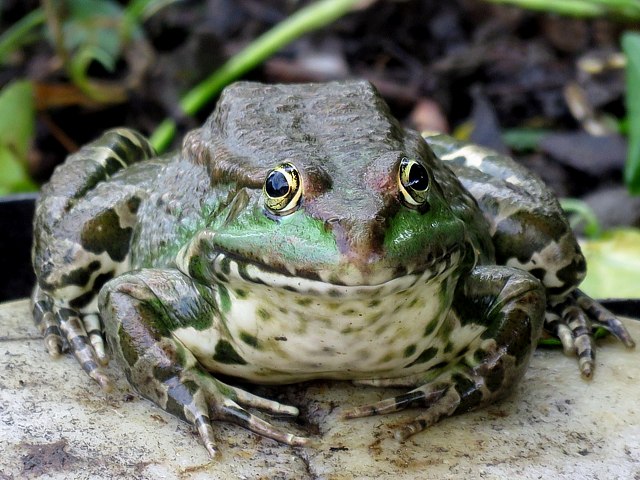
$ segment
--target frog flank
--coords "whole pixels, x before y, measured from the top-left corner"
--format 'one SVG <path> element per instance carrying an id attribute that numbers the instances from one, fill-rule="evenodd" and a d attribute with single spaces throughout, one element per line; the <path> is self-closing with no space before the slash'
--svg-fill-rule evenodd
<path id="1" fill-rule="evenodd" d="M 207 123 L 187 135 L 180 152 L 156 158 L 146 139 L 127 129 L 113 130 L 67 159 L 56 171 L 37 206 L 33 258 L 38 284 L 33 295 L 34 315 L 52 357 L 70 349 L 89 376 L 108 389 L 110 382 L 102 367 L 108 362 L 105 343 L 134 388 L 157 405 L 195 426 L 210 454 L 215 455 L 214 422 L 231 422 L 289 445 L 305 445 L 308 440 L 275 427 L 245 408 L 294 417 L 299 409 L 252 395 L 220 377 L 274 385 L 317 379 L 356 380 L 361 384 L 407 387 L 408 393 L 371 405 L 346 407 L 344 417 L 383 414 L 410 407 L 421 409 L 415 420 L 398 428 L 398 438 L 411 436 L 442 418 L 489 404 L 508 394 L 523 375 L 543 329 L 559 337 L 568 351 L 576 351 L 583 376 L 590 377 L 594 364 L 593 326 L 604 325 L 630 347 L 634 344 L 619 321 L 577 289 L 585 270 L 584 259 L 556 200 L 547 188 L 509 158 L 441 136 L 422 136 L 401 126 L 374 88 L 366 82 L 337 82 L 324 84 L 270 85 L 242 82 L 227 87 Z"/>

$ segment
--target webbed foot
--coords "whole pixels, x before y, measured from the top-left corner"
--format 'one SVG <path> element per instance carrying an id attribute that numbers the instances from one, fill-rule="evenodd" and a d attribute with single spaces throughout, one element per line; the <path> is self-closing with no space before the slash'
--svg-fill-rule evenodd
<path id="1" fill-rule="evenodd" d="M 582 377 L 588 379 L 592 377 L 595 367 L 596 348 L 593 335 L 598 328 L 602 328 L 610 332 L 628 348 L 635 348 L 635 343 L 624 325 L 617 317 L 598 302 L 588 296 L 577 288 L 563 301 L 552 306 L 547 313 L 544 327 L 561 341 L 565 353 L 577 356 Z"/>
<path id="2" fill-rule="evenodd" d="M 309 439 L 286 432 L 246 410 L 245 408 L 254 408 L 274 416 L 296 417 L 299 413 L 297 408 L 260 397 L 233 386 L 227 385 L 197 368 L 185 369 L 179 377 L 174 377 L 163 382 L 167 395 L 166 410 L 196 426 L 200 436 L 209 454 L 213 457 L 218 454 L 211 421 L 219 421 L 232 423 L 263 436 L 291 446 L 305 446 Z M 151 398 L 158 403 L 162 401 Z"/>
<path id="3" fill-rule="evenodd" d="M 443 419 L 454 414 L 460 405 L 461 397 L 455 387 L 454 382 L 449 379 L 444 381 L 434 381 L 404 394 L 367 405 L 356 407 L 343 412 L 342 417 L 348 419 L 379 415 L 402 411 L 407 408 L 420 408 L 425 409 L 412 420 L 397 427 L 394 432 L 395 439 L 403 441 Z"/>
<path id="4" fill-rule="evenodd" d="M 82 314 L 73 309 L 61 307 L 54 304 L 53 300 L 37 286 L 32 297 L 34 320 L 44 337 L 45 346 L 50 356 L 54 358 L 60 356 L 63 352 L 70 351 L 86 373 L 106 391 L 111 391 L 112 383 L 102 368 L 108 364 L 108 357 L 105 350 L 104 337 L 99 316 L 95 314 Z"/>

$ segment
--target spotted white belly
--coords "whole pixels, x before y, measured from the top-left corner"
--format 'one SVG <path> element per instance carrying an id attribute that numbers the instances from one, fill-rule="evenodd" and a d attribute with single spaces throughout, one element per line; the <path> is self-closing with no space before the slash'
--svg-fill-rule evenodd
<path id="1" fill-rule="evenodd" d="M 221 299 L 220 304 L 229 306 L 208 330 L 200 331 L 190 327 L 174 331 L 175 336 L 194 353 L 203 366 L 214 372 L 241 377 L 254 382 L 269 383 L 294 382 L 317 378 L 352 379 L 401 377 L 423 371 L 456 355 L 459 344 L 452 348 L 451 343 L 468 344 L 468 339 L 451 337 L 451 327 L 442 328 L 450 319 L 448 314 L 455 278 L 451 272 L 426 272 L 395 279 L 380 285 L 353 287 L 332 286 L 322 282 L 297 278 L 295 287 L 282 288 L 276 279 L 265 279 L 265 283 L 248 284 L 233 276 L 220 296 L 228 295 L 228 302 Z M 215 359 L 217 346 L 221 339 L 227 340 L 242 362 L 221 362 Z M 477 337 L 480 332 L 474 331 L 467 334 Z"/>

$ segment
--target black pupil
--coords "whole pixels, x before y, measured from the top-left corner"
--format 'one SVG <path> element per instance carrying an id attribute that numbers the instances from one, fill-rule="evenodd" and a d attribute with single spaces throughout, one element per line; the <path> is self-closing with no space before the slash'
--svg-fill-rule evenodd
<path id="1" fill-rule="evenodd" d="M 413 163 L 410 167 L 409 175 L 408 180 L 408 186 L 415 190 L 420 191 L 426 190 L 428 186 L 428 175 L 424 167 L 418 163 Z"/>
<path id="2" fill-rule="evenodd" d="M 289 185 L 287 179 L 283 173 L 279 171 L 273 171 L 268 177 L 266 181 L 265 189 L 267 194 L 271 197 L 277 198 L 283 196 L 287 194 L 289 190 Z"/>

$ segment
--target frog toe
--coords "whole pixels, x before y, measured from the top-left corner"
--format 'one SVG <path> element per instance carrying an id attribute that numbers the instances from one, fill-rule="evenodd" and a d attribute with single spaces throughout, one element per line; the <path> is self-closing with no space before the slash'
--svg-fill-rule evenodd
<path id="1" fill-rule="evenodd" d="M 622 322 L 611 312 L 601 304 L 584 293 L 580 290 L 576 290 L 573 295 L 578 306 L 588 315 L 595 326 L 606 329 L 622 342 L 626 347 L 631 349 L 635 347 L 635 342 Z"/>
<path id="2" fill-rule="evenodd" d="M 417 417 L 396 427 L 394 434 L 395 438 L 402 441 L 438 422 L 442 419 L 453 415 L 461 404 L 462 396 L 458 392 L 453 383 L 445 382 L 434 382 L 415 389 L 408 393 L 367 405 L 354 408 L 343 413 L 343 418 L 354 418 L 384 414 L 401 411 L 407 408 L 419 408 L 423 409 Z"/>
<path id="3" fill-rule="evenodd" d="M 217 409 L 217 412 L 213 418 L 238 425 L 257 434 L 291 446 L 305 446 L 309 441 L 309 439 L 291 434 L 276 427 L 257 416 L 250 413 L 232 400 L 228 399 Z"/>
<path id="4" fill-rule="evenodd" d="M 594 300 L 579 290 L 575 290 L 570 296 L 560 303 L 552 306 L 547 313 L 545 323 L 546 329 L 558 337 L 566 354 L 575 355 L 578 359 L 580 373 L 583 378 L 590 379 L 593 375 L 595 367 L 596 346 L 593 335 L 597 328 L 603 328 L 610 332 L 628 348 L 635 348 L 635 343 L 624 325 L 617 317 L 598 302 Z"/>
<path id="5" fill-rule="evenodd" d="M 443 384 L 428 384 L 424 386 L 398 396 L 385 399 L 371 404 L 360 406 L 347 410 L 342 413 L 342 417 L 346 419 L 357 418 L 378 415 L 382 415 L 400 411 L 409 408 L 421 407 L 424 408 L 430 408 L 440 400 L 446 393 L 450 386 Z"/>
<path id="6" fill-rule="evenodd" d="M 55 308 L 54 312 L 64 339 L 68 342 L 69 349 L 81 366 L 84 371 L 106 391 L 110 391 L 112 387 L 112 383 L 102 368 L 104 365 L 104 359 L 100 359 L 91 343 L 90 338 L 86 331 L 85 326 L 79 314 L 74 310 L 63 308 Z"/>
<path id="7" fill-rule="evenodd" d="M 287 405 L 252 394 L 236 387 L 230 387 L 233 391 L 237 402 L 241 405 L 258 409 L 272 415 L 277 416 L 296 417 L 300 414 L 298 408 Z"/>
<path id="8" fill-rule="evenodd" d="M 183 407 L 183 411 L 172 412 L 196 426 L 203 442 L 212 457 L 216 454 L 215 440 L 211 422 L 217 421 L 235 424 L 260 435 L 291 446 L 302 446 L 308 444 L 308 439 L 284 431 L 248 411 L 244 407 L 252 407 L 271 414 L 279 415 L 294 416 L 298 414 L 298 410 L 294 407 L 286 406 L 274 401 L 268 400 L 224 383 L 195 367 L 184 372 L 181 378 L 174 378 L 168 382 L 169 389 L 167 393 L 173 399 L 173 403 Z"/>
<path id="9" fill-rule="evenodd" d="M 438 400 L 433 403 L 429 409 L 421 413 L 411 421 L 400 426 L 395 429 L 394 436 L 397 440 L 404 441 L 416 434 L 433 425 L 442 419 L 452 415 L 456 410 L 460 404 L 461 398 L 455 389 L 451 388 L 446 391 Z"/>
<path id="10" fill-rule="evenodd" d="M 52 298 L 37 287 L 34 291 L 32 299 L 32 305 L 35 323 L 43 334 L 45 346 L 50 356 L 55 358 L 67 350 L 71 351 L 86 373 L 100 385 L 105 391 L 111 391 L 112 383 L 102 368 L 109 361 L 105 351 L 100 319 L 97 314 L 88 314 L 83 316 L 75 310 L 54 305 Z"/>
<path id="11" fill-rule="evenodd" d="M 244 406 L 256 408 L 273 415 L 297 416 L 299 410 L 294 407 L 283 405 L 277 402 L 263 398 L 237 388 L 222 383 L 214 379 L 217 392 L 212 392 L 209 387 L 209 397 L 210 411 L 212 419 L 236 424 L 253 432 L 291 446 L 302 446 L 307 444 L 308 439 L 288 433 L 274 426 L 257 416 L 245 410 Z"/>
<path id="12" fill-rule="evenodd" d="M 104 335 L 103 331 L 102 331 L 100 318 L 98 314 L 85 314 L 82 318 L 85 330 L 98 362 L 102 366 L 106 366 L 109 362 L 109 358 L 106 352 L 105 346 Z"/>
<path id="13" fill-rule="evenodd" d="M 65 340 L 60 329 L 59 321 L 53 311 L 53 302 L 50 296 L 45 293 L 38 287 L 35 287 L 32 297 L 32 308 L 34 321 L 36 326 L 44 337 L 45 348 L 51 357 L 56 358 L 68 349 L 68 344 Z"/>

